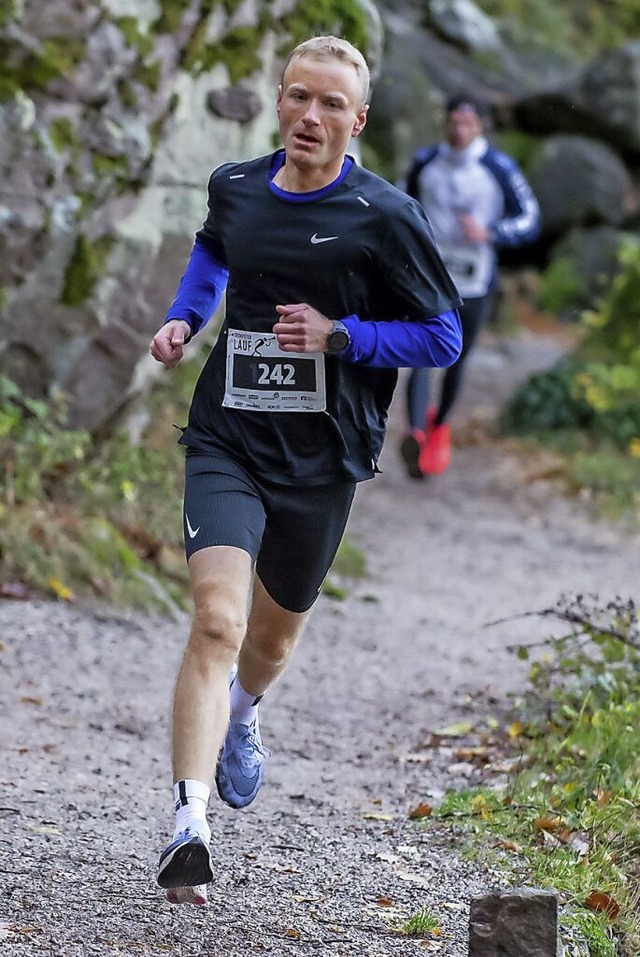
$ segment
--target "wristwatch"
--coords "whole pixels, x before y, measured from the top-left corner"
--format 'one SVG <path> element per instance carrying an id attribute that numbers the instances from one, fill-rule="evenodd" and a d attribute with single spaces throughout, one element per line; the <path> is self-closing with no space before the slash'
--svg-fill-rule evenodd
<path id="1" fill-rule="evenodd" d="M 333 321 L 332 328 L 327 337 L 327 342 L 326 353 L 333 355 L 340 355 L 347 347 L 351 341 L 351 337 L 347 328 L 341 321 Z"/>

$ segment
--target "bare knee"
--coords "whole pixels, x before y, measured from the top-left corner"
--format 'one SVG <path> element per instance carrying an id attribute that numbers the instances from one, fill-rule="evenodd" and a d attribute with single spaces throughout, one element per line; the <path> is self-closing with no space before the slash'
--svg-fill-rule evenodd
<path id="1" fill-rule="evenodd" d="M 247 634 L 244 647 L 253 658 L 271 666 L 282 666 L 286 663 L 297 640 L 301 626 L 284 628 L 276 629 L 272 623 L 264 627 L 253 619 Z"/>
<path id="2" fill-rule="evenodd" d="M 213 588 L 199 588 L 195 595 L 195 608 L 189 642 L 190 650 L 207 661 L 216 660 L 230 668 L 241 646 L 246 630 L 246 614 L 240 606 L 220 590 Z"/>

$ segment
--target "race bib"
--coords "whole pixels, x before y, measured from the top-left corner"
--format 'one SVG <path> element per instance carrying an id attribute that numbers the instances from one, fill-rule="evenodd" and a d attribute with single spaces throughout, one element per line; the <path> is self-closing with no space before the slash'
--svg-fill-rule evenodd
<path id="1" fill-rule="evenodd" d="M 324 357 L 323 353 L 296 353 L 284 352 L 279 348 L 275 334 L 243 331 L 228 329 L 225 391 L 222 406 L 238 409 L 268 412 L 313 412 L 326 410 L 326 391 Z"/>
<path id="2" fill-rule="evenodd" d="M 450 246 L 442 243 L 439 248 L 444 262 L 448 271 L 462 296 L 475 297 L 484 295 L 488 290 L 492 279 L 493 255 L 491 248 L 485 245 L 471 246 Z"/>

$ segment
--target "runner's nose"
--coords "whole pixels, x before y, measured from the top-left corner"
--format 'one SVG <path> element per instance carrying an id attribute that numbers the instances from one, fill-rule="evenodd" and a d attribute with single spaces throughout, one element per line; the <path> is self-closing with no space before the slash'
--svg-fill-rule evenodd
<path id="1" fill-rule="evenodd" d="M 316 101 L 310 100 L 308 104 L 307 108 L 302 118 L 303 122 L 307 125 L 317 125 L 320 121 L 320 112 L 319 107 Z"/>

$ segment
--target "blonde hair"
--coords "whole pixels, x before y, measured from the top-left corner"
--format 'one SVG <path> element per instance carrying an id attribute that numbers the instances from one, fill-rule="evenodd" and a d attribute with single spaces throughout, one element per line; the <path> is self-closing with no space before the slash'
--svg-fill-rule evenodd
<path id="1" fill-rule="evenodd" d="M 314 36 L 299 44 L 288 54 L 282 73 L 282 81 L 289 65 L 295 60 L 306 56 L 322 60 L 334 59 L 348 63 L 354 67 L 360 81 L 363 93 L 363 102 L 366 102 L 369 94 L 370 76 L 369 68 L 363 54 L 347 40 L 335 36 L 327 35 L 325 36 Z"/>

